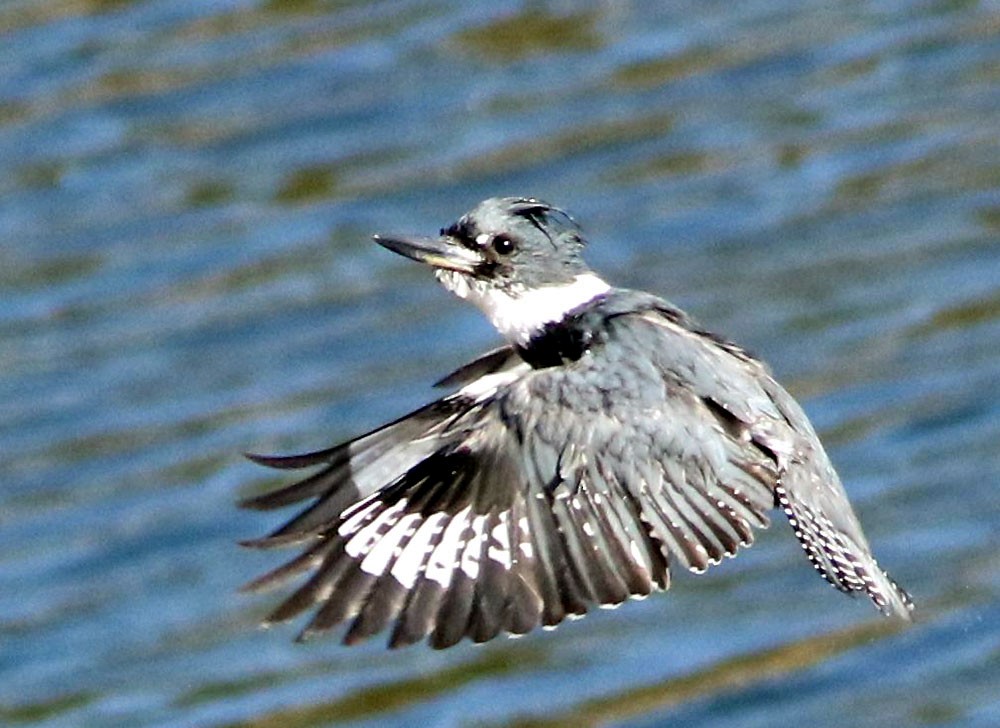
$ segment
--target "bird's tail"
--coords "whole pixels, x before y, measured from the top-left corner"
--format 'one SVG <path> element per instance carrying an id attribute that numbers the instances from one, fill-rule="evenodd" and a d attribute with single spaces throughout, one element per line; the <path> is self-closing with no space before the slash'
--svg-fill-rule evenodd
<path id="1" fill-rule="evenodd" d="M 841 497 L 840 488 L 835 488 L 817 495 L 815 487 L 794 487 L 795 471 L 785 474 L 775 491 L 778 506 L 784 511 L 798 539 L 810 561 L 820 574 L 837 589 L 851 595 L 866 594 L 882 613 L 910 620 L 914 605 L 910 595 L 895 582 L 877 563 L 845 496 Z M 787 484 L 789 475 L 793 481 Z"/>

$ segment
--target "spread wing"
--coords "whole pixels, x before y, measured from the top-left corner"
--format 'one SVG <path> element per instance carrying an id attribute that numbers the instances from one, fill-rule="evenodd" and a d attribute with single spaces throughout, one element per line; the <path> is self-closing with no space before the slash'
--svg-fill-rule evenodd
<path id="1" fill-rule="evenodd" d="M 606 366 L 589 359 L 574 366 L 534 371 L 514 359 L 470 382 L 464 389 L 368 435 L 326 451 L 282 458 L 253 457 L 259 462 L 284 469 L 320 465 L 322 469 L 301 482 L 247 501 L 246 506 L 269 509 L 311 499 L 307 509 L 270 535 L 249 544 L 264 547 L 294 543 L 306 546 L 301 555 L 247 586 L 254 590 L 270 588 L 308 571 L 309 577 L 267 620 L 282 621 L 315 608 L 304 637 L 352 620 L 344 641 L 355 642 L 395 624 L 389 644 L 396 646 L 429 638 L 433 647 L 446 647 L 466 636 L 482 642 L 502 632 L 521 634 L 541 625 L 551 627 L 596 605 L 614 605 L 668 586 L 670 561 L 700 571 L 753 540 L 752 526 L 765 526 L 774 500 L 769 462 L 757 452 L 747 459 L 742 442 L 728 435 L 711 406 L 682 387 L 625 387 L 618 381 L 591 388 L 586 380 L 607 376 Z"/>
<path id="2" fill-rule="evenodd" d="M 633 325 L 624 328 L 624 336 L 650 326 L 662 332 L 668 342 L 652 351 L 658 369 L 670 379 L 676 377 L 720 414 L 720 422 L 728 422 L 730 433 L 745 443 L 747 451 L 755 449 L 767 455 L 776 467 L 777 480 L 773 483 L 776 506 L 781 508 L 812 565 L 835 588 L 850 595 L 865 594 L 883 614 L 909 619 L 914 606 L 910 596 L 877 564 L 841 482 L 806 415 L 796 401 L 771 377 L 765 366 L 734 345 L 704 332 L 692 332 L 690 321 L 684 321 L 677 311 L 665 307 L 639 315 Z"/>
<path id="3" fill-rule="evenodd" d="M 281 458 L 253 457 L 259 462 L 280 468 L 320 467 L 306 480 L 247 501 L 246 506 L 269 509 L 309 500 L 303 512 L 253 546 L 302 545 L 301 555 L 248 585 L 251 590 L 267 589 L 308 573 L 304 582 L 267 618 L 271 623 L 314 610 L 303 637 L 349 622 L 344 642 L 353 643 L 393 625 L 390 647 L 427 639 L 440 649 L 467 637 L 480 643 L 502 633 L 520 634 L 583 614 L 594 605 L 612 605 L 668 587 L 671 564 L 701 571 L 753 541 L 753 527 L 764 527 L 781 491 L 782 471 L 794 450 L 788 421 L 765 388 L 722 390 L 698 379 L 704 374 L 693 347 L 707 344 L 651 314 L 626 318 L 610 329 L 617 346 L 601 347 L 564 366 L 533 370 L 510 350 L 486 355 L 447 379 L 466 385 L 459 391 L 358 439 L 318 453 Z M 751 382 L 763 371 L 739 350 L 710 346 Z M 669 362 L 648 354 L 648 333 L 678 338 Z"/>

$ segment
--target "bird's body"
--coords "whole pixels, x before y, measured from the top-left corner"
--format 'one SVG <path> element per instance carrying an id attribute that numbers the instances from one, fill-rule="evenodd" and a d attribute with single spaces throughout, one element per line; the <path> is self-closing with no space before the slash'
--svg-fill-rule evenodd
<path id="1" fill-rule="evenodd" d="M 754 529 L 767 527 L 769 510 L 781 508 L 814 566 L 840 591 L 867 594 L 881 611 L 908 617 L 910 598 L 878 567 L 834 469 L 802 409 L 758 361 L 737 346 L 700 329 L 679 309 L 652 295 L 608 286 L 582 263 L 577 227 L 555 208 L 528 198 L 487 199 L 436 239 L 376 238 L 384 246 L 435 266 L 444 286 L 481 307 L 508 342 L 439 382 L 456 391 L 399 420 L 343 445 L 308 455 L 253 458 L 279 468 L 320 467 L 309 479 L 247 501 L 249 506 L 269 509 L 310 499 L 305 511 L 256 545 L 305 544 L 303 555 L 249 585 L 261 590 L 308 571 L 311 577 L 268 618 L 277 622 L 316 607 L 307 635 L 353 620 L 344 640 L 353 643 L 393 624 L 392 647 L 429 638 L 434 647 L 446 647 L 467 636 L 476 641 L 557 624 L 596 605 L 613 605 L 669 587 L 670 568 L 679 565 L 699 573 L 753 541 Z"/>

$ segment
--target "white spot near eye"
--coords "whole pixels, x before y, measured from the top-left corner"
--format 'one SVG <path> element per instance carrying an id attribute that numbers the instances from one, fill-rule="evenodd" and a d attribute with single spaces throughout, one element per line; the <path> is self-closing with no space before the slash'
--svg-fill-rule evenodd
<path id="1" fill-rule="evenodd" d="M 486 245 L 490 241 L 491 237 L 488 233 L 482 233 L 477 235 L 475 240 L 477 244 L 481 245 Z"/>

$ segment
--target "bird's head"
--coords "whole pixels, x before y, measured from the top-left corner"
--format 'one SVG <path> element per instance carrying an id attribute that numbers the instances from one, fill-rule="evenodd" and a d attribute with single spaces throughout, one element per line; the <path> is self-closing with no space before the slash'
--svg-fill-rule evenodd
<path id="1" fill-rule="evenodd" d="M 568 313 L 609 291 L 608 285 L 588 268 L 581 255 L 585 243 L 575 222 L 563 211 L 537 199 L 508 197 L 486 199 L 441 232 L 439 237 L 375 236 L 376 242 L 395 252 L 434 267 L 438 278 L 449 290 L 480 307 L 504 336 L 513 343 L 524 344 L 548 323 L 561 320 Z"/>

